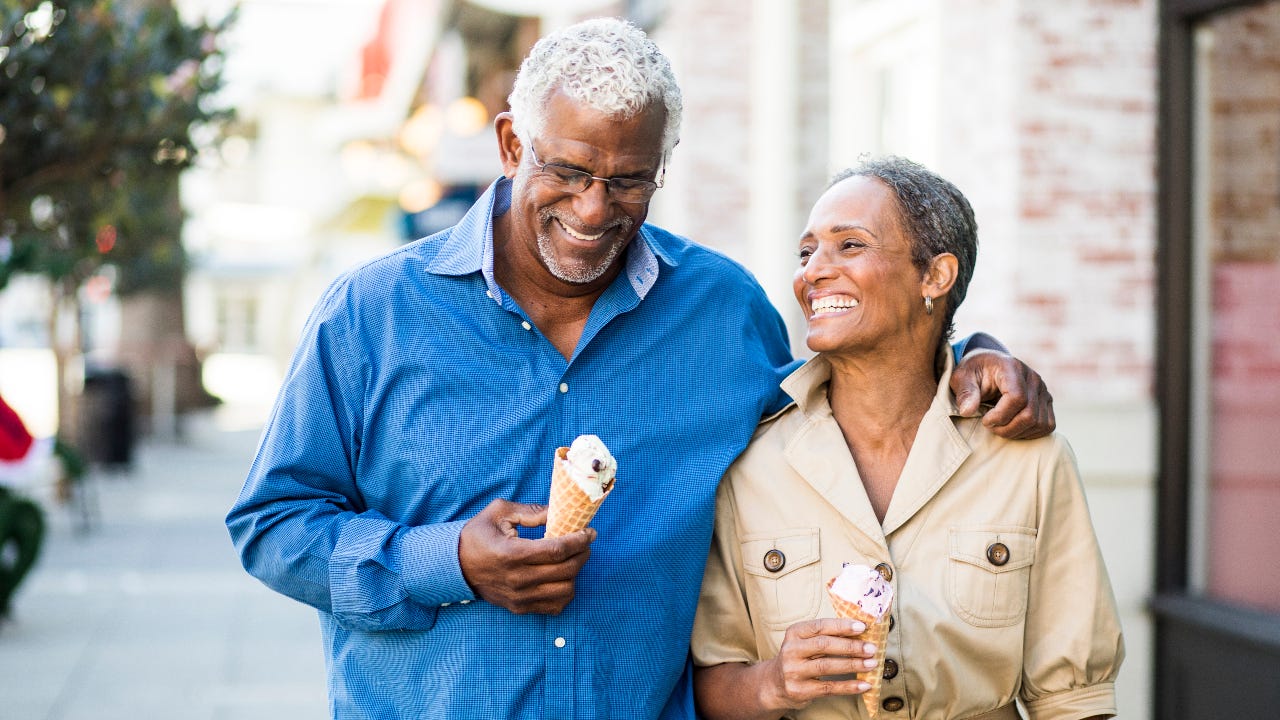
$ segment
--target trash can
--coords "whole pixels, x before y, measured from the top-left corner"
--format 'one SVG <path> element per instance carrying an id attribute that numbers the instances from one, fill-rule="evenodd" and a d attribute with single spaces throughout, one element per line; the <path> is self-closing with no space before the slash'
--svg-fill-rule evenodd
<path id="1" fill-rule="evenodd" d="M 112 369 L 96 369 L 86 372 L 81 407 L 81 444 L 83 453 L 89 462 L 105 466 L 126 467 L 131 464 L 134 444 L 134 407 L 130 379 L 123 371 Z"/>

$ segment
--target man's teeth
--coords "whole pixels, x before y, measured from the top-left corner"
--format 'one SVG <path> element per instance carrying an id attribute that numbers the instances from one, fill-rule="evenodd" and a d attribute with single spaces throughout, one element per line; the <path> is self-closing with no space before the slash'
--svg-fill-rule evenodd
<path id="1" fill-rule="evenodd" d="M 568 234 L 577 239 L 584 241 L 593 241 L 598 239 L 604 235 L 606 231 L 603 231 L 594 235 L 587 235 L 577 232 L 561 221 L 560 225 Z"/>
<path id="2" fill-rule="evenodd" d="M 846 296 L 827 296 L 814 301 L 812 304 L 812 310 L 814 315 L 850 309 L 858 305 L 858 301 L 852 297 Z"/>

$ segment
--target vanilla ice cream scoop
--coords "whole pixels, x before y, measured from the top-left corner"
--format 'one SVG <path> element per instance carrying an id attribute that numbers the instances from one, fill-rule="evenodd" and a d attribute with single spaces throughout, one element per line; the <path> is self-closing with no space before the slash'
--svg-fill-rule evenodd
<path id="1" fill-rule="evenodd" d="M 882 617 L 891 605 L 894 592 L 892 585 L 884 579 L 878 571 L 865 564 L 844 564 L 842 571 L 834 580 L 830 588 L 831 592 L 849 602 L 855 603 L 865 612 L 877 618 Z"/>
<path id="2" fill-rule="evenodd" d="M 592 502 L 600 499 L 611 486 L 614 480 L 617 467 L 616 460 L 598 436 L 589 434 L 578 436 L 571 445 L 565 460 L 569 476 Z"/>

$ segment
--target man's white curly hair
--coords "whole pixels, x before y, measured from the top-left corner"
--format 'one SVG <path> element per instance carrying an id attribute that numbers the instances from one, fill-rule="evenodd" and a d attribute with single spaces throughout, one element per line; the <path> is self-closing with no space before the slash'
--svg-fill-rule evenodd
<path id="1" fill-rule="evenodd" d="M 666 119 L 661 148 L 664 158 L 678 142 L 682 111 L 681 94 L 668 60 L 642 30 L 626 20 L 615 18 L 597 18 L 578 23 L 540 39 L 522 63 L 508 100 L 516 134 L 526 146 L 544 130 L 546 102 L 556 90 L 562 91 L 579 103 L 616 119 L 629 119 L 658 103 L 665 107 Z"/>

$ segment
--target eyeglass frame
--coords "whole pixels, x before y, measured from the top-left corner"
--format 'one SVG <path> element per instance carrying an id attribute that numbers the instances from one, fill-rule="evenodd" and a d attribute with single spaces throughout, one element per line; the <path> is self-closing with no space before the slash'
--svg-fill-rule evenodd
<path id="1" fill-rule="evenodd" d="M 596 180 L 605 183 L 607 196 L 617 202 L 632 204 L 639 204 L 648 202 L 659 188 L 663 187 L 665 176 L 665 153 L 655 181 L 629 177 L 603 177 L 595 176 L 586 171 L 556 163 L 546 163 L 539 160 L 531 142 L 526 145 L 530 152 L 532 163 L 539 171 L 555 179 L 569 191 L 578 194 L 586 192 Z M 643 200 L 626 200 L 615 195 L 616 187 L 613 183 L 619 181 L 639 183 L 643 186 L 650 185 L 654 186 Z M 581 189 L 573 190 L 571 178 L 585 178 L 589 181 Z M 570 177 L 567 178 L 560 173 L 546 171 L 549 167 L 562 171 Z"/>

